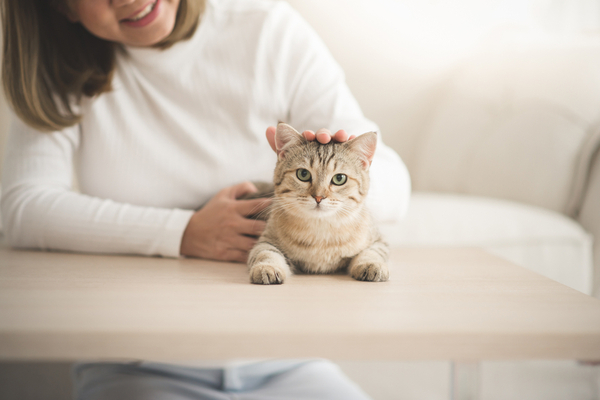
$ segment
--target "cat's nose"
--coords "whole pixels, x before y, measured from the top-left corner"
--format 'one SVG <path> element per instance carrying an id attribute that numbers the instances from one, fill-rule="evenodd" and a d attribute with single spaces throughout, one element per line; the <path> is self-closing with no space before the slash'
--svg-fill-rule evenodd
<path id="1" fill-rule="evenodd" d="M 318 205 L 319 203 L 320 205 L 320 203 L 324 198 L 325 200 L 325 197 L 319 196 L 313 196 L 315 199 Z"/>

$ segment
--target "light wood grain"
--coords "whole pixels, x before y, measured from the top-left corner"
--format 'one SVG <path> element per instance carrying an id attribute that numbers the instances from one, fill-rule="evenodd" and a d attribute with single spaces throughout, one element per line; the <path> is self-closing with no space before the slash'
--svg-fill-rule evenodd
<path id="1" fill-rule="evenodd" d="M 206 360 L 265 357 L 324 357 L 336 359 L 456 359 L 460 360 L 542 358 L 600 360 L 600 301 L 509 263 L 477 249 L 394 249 L 391 256 L 391 281 L 382 283 L 357 282 L 344 275 L 299 275 L 278 286 L 250 285 L 245 265 L 200 260 L 90 255 L 14 250 L 0 248 L 0 359 L 27 360 L 61 360 L 131 358 L 162 360 Z"/>

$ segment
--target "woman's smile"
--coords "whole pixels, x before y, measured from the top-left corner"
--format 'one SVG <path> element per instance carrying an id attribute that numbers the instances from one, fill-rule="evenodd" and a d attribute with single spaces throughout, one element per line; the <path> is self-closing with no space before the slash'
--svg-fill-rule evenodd
<path id="1" fill-rule="evenodd" d="M 74 22 L 79 22 L 92 34 L 106 40 L 132 46 L 151 46 L 160 42 L 168 36 L 174 28 L 180 0 L 72 0 L 69 14 L 69 18 Z"/>
<path id="2" fill-rule="evenodd" d="M 144 7 L 140 10 L 135 13 L 131 16 L 120 21 L 130 27 L 140 27 L 145 26 L 154 21 L 159 14 L 160 0 L 155 0 L 150 2 Z"/>

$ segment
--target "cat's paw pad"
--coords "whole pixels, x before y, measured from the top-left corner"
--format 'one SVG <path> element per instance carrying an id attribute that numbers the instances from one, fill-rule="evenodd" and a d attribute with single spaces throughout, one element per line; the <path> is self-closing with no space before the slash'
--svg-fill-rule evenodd
<path id="1" fill-rule="evenodd" d="M 387 265 L 383 263 L 363 263 L 354 266 L 351 270 L 351 276 L 355 279 L 362 281 L 381 282 L 389 280 L 389 271 Z"/>
<path id="2" fill-rule="evenodd" d="M 250 279 L 251 283 L 258 284 L 281 284 L 284 282 L 286 275 L 284 270 L 280 268 L 267 264 L 259 264 L 252 267 L 250 271 Z"/>

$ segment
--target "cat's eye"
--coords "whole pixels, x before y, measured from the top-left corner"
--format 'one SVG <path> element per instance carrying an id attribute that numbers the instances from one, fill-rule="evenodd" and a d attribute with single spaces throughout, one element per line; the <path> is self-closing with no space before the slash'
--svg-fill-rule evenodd
<path id="1" fill-rule="evenodd" d="M 332 181 L 333 184 L 340 186 L 346 183 L 347 179 L 347 176 L 344 174 L 337 174 L 333 176 Z"/>
<path id="2" fill-rule="evenodd" d="M 311 177 L 311 176 L 310 172 L 306 169 L 301 168 L 299 169 L 298 169 L 296 174 L 298 178 L 298 179 L 304 182 L 310 181 Z"/>

